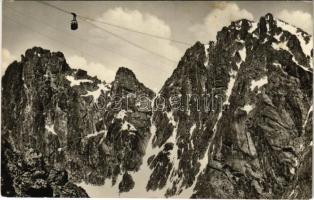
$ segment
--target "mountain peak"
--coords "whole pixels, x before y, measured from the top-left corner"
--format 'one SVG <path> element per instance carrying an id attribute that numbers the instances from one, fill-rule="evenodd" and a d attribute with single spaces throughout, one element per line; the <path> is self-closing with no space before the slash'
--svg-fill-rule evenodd
<path id="1" fill-rule="evenodd" d="M 42 48 L 42 47 L 35 46 L 26 50 L 24 56 L 21 56 L 25 58 L 41 57 L 57 57 L 65 60 L 64 54 L 63 53 L 58 51 L 56 52 L 51 52 L 50 50 Z"/>
<path id="2" fill-rule="evenodd" d="M 121 89 L 130 92 L 135 92 L 133 93 L 142 92 L 147 93 L 150 95 L 148 96 L 153 96 L 155 94 L 150 89 L 145 86 L 144 85 L 143 83 L 139 82 L 135 75 L 133 71 L 128 68 L 124 67 L 119 67 L 119 68 L 117 71 L 115 78 L 113 82 L 113 91 L 115 91 L 115 93 L 119 93 Z"/>
<path id="3" fill-rule="evenodd" d="M 24 55 L 21 56 L 21 62 L 26 71 L 32 71 L 34 70 L 39 72 L 42 74 L 46 72 L 47 70 L 53 72 L 51 73 L 65 72 L 71 70 L 70 66 L 66 63 L 66 60 L 63 53 L 58 51 L 59 52 L 52 52 L 49 50 L 45 49 L 41 47 L 36 47 L 36 46 L 26 50 Z M 24 65 L 24 63 L 28 63 L 28 62 L 32 64 L 30 65 Z"/>
<path id="4" fill-rule="evenodd" d="M 272 14 L 271 13 L 267 13 L 265 16 L 265 19 L 269 21 L 273 20 L 274 18 Z"/>
<path id="5" fill-rule="evenodd" d="M 122 77 L 130 77 L 128 78 L 136 79 L 136 77 L 133 71 L 128 68 L 124 67 L 119 67 L 119 69 L 117 71 L 115 78 L 115 80 L 120 79 Z"/>

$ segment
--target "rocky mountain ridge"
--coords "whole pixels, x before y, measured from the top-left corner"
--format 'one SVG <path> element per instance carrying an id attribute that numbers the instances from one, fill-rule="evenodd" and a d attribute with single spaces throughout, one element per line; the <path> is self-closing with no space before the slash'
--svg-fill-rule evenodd
<path id="1" fill-rule="evenodd" d="M 86 71 L 70 69 L 61 52 L 54 53 L 37 47 L 27 50 L 21 61 L 12 63 L 8 68 L 2 80 L 2 138 L 6 138 L 17 150 L 22 151 L 31 148 L 42 152 L 45 164 L 51 166 L 68 170 L 70 181 L 102 185 L 109 181 L 106 187 L 117 187 L 117 193 L 129 194 L 133 191 L 148 191 L 148 194 L 161 193 L 167 197 L 220 198 L 307 198 L 311 197 L 312 133 L 312 68 L 313 46 L 312 37 L 303 31 L 268 14 L 255 23 L 245 19 L 234 22 L 217 33 L 217 41 L 206 44 L 197 43 L 188 49 L 171 76 L 167 80 L 157 96 L 137 80 L 133 72 L 126 68 L 119 68 L 114 81 L 110 83 L 103 83 L 95 77 L 89 76 Z M 165 109 L 158 109 L 160 97 L 165 99 Z M 146 182 L 140 184 L 138 176 Z"/>
<path id="2" fill-rule="evenodd" d="M 137 80 L 133 72 L 126 68 L 120 68 L 112 84 L 103 83 L 95 77 L 88 76 L 87 71 L 71 69 L 66 62 L 62 52 L 52 53 L 39 47 L 35 47 L 26 51 L 20 62 L 15 62 L 10 65 L 2 79 L 2 114 L 3 118 L 2 125 L 2 137 L 8 139 L 17 150 L 23 152 L 30 148 L 35 149 L 42 153 L 45 162 L 50 166 L 66 169 L 69 173 L 69 179 L 77 183 L 83 180 L 89 183 L 101 185 L 107 178 L 111 178 L 112 184 L 116 184 L 117 174 L 124 173 L 126 178 L 121 182 L 128 181 L 128 171 L 137 171 L 142 162 L 141 158 L 145 152 L 144 148 L 149 137 L 150 113 L 149 109 L 141 109 L 135 105 L 134 96 L 124 95 L 131 93 L 144 95 L 151 99 L 154 93 Z"/>

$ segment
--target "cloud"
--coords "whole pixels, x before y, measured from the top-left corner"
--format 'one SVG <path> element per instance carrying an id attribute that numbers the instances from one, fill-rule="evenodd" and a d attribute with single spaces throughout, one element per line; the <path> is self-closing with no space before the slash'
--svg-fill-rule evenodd
<path id="1" fill-rule="evenodd" d="M 83 57 L 75 55 L 74 55 L 67 58 L 67 61 L 71 68 L 78 69 L 82 69 L 87 71 L 89 75 L 93 76 L 97 76 L 99 79 L 104 80 L 107 82 L 111 82 L 114 78 L 115 74 L 115 72 L 107 68 L 103 65 L 99 63 L 91 62 L 89 62 Z"/>
<path id="2" fill-rule="evenodd" d="M 171 35 L 171 31 L 169 26 L 164 22 L 155 16 L 148 13 L 144 13 L 144 14 L 137 10 L 133 10 L 125 9 L 121 7 L 116 7 L 116 8 L 108 10 L 107 12 L 103 13 L 103 14 L 100 18 L 100 20 L 105 20 L 110 22 L 113 24 L 118 24 L 121 26 L 129 28 L 138 30 L 139 31 L 147 32 L 165 37 L 170 37 Z"/>
<path id="3" fill-rule="evenodd" d="M 1 69 L 1 76 L 3 76 L 5 72 L 5 71 L 9 65 L 10 64 L 15 60 L 17 60 L 15 55 L 12 54 L 8 49 L 4 48 L 2 48 L 2 57 L 1 64 L 2 62 Z"/>
<path id="4" fill-rule="evenodd" d="M 107 22 L 138 31 L 160 36 L 171 39 L 171 30 L 169 26 L 162 20 L 155 16 L 148 13 L 142 13 L 137 10 L 133 10 L 125 9 L 120 7 L 116 7 L 105 12 L 96 20 Z M 135 43 L 145 47 L 145 48 L 160 54 L 171 59 L 176 60 L 180 57 L 180 52 L 177 47 L 173 45 L 170 41 L 156 39 L 151 37 L 128 31 L 115 28 L 108 26 L 102 24 L 104 28 L 113 32 Z M 112 42 L 116 45 L 123 48 L 126 51 L 130 50 L 134 53 L 138 51 L 141 56 L 143 53 L 147 54 L 147 52 L 143 52 L 143 50 L 139 50 L 138 48 L 131 45 L 114 37 L 111 36 L 107 37 L 107 42 Z M 101 34 L 104 35 L 103 31 Z"/>
<path id="5" fill-rule="evenodd" d="M 103 52 L 103 57 L 108 63 L 109 66 L 116 71 L 118 67 L 122 66 L 127 67 L 133 70 L 139 80 L 152 89 L 160 88 L 164 82 L 171 74 L 183 53 L 175 44 L 168 40 L 163 40 L 125 30 L 99 23 L 98 22 L 97 25 L 136 44 L 156 53 L 156 54 L 147 51 L 136 47 L 105 32 L 105 31 L 96 28 L 90 29 L 90 43 L 108 48 L 110 48 L 112 53 Z M 132 10 L 120 7 L 107 10 L 96 20 L 107 22 L 138 31 L 160 36 L 171 39 L 172 34 L 171 27 L 161 19 L 149 13 L 144 13 L 137 10 Z M 165 57 L 176 62 L 172 62 L 164 58 Z M 153 75 L 158 73 L 158 76 Z M 160 54 L 161 56 L 155 55 Z"/>
<path id="6" fill-rule="evenodd" d="M 310 34 L 314 33 L 313 32 L 312 27 L 312 23 L 313 23 L 311 14 L 299 10 L 291 11 L 285 10 L 283 10 L 278 13 L 274 14 L 277 18 L 281 19 L 293 25 L 302 29 Z"/>
<path id="7" fill-rule="evenodd" d="M 214 5 L 216 6 L 212 7 L 214 8 L 204 19 L 203 23 L 199 24 L 197 24 L 189 28 L 189 32 L 190 30 L 195 36 L 196 40 L 202 41 L 203 42 L 207 42 L 210 40 L 215 41 L 217 32 L 221 30 L 224 26 L 228 26 L 233 21 L 235 21 L 241 19 L 247 19 L 252 20 L 254 19 L 253 14 L 248 11 L 244 9 L 240 9 L 235 3 L 231 3 L 221 2 Z"/>

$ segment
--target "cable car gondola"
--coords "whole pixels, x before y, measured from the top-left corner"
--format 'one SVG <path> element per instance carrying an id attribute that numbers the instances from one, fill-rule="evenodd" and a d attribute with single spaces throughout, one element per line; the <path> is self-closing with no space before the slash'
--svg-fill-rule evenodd
<path id="1" fill-rule="evenodd" d="M 76 18 L 76 14 L 72 12 L 71 14 L 73 15 L 73 18 L 71 22 L 71 30 L 77 30 L 78 28 L 78 24 Z"/>

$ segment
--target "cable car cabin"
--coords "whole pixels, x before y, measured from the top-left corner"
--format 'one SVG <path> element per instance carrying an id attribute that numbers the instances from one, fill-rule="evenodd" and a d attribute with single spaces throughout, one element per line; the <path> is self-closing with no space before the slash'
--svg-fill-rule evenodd
<path id="1" fill-rule="evenodd" d="M 72 20 L 71 23 L 71 30 L 77 30 L 78 29 L 78 25 L 76 20 Z"/>
<path id="2" fill-rule="evenodd" d="M 76 14 L 75 13 L 71 13 L 73 16 L 73 18 L 71 22 L 71 30 L 77 30 L 78 28 L 78 24 L 76 18 Z"/>

